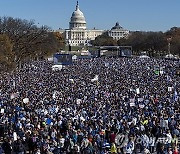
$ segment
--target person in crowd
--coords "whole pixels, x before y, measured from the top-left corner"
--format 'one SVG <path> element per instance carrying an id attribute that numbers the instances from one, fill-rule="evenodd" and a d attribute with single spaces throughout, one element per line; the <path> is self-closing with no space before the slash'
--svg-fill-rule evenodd
<path id="1" fill-rule="evenodd" d="M 34 153 L 38 154 L 43 153 L 83 153 L 88 154 L 94 153 L 98 154 L 109 153 L 150 153 L 156 152 L 160 154 L 173 152 L 175 154 L 179 153 L 180 123 L 180 94 L 180 78 L 176 74 L 176 70 L 180 65 L 180 61 L 149 58 L 150 59 L 128 58 L 102 57 L 101 58 L 81 59 L 74 61 L 72 65 L 68 65 L 57 71 L 52 70 L 52 63 L 47 61 L 37 61 L 25 63 L 23 67 L 12 72 L 6 72 L 0 73 L 0 122 L 4 127 L 2 143 L 1 147 L 5 154 L 16 153 Z"/>

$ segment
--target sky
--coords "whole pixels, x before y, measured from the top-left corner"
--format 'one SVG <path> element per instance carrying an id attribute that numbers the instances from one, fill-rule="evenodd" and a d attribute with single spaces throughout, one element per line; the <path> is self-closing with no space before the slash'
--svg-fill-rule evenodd
<path id="1" fill-rule="evenodd" d="M 107 30 L 112 28 L 115 24 L 118 21 L 122 27 L 131 31 L 137 31 L 135 30 L 146 31 L 166 31 L 173 27 L 180 27 L 180 0 L 79 0 L 80 10 L 83 12 L 86 19 L 88 30 L 93 28 Z M 75 9 L 76 4 L 77 0 L 0 0 L 0 16 L 10 16 L 15 18 L 19 18 L 29 20 L 34 20 L 36 25 L 46 25 L 55 30 L 60 29 L 58 28 L 66 29 L 69 27 L 69 23 L 72 13 Z"/>

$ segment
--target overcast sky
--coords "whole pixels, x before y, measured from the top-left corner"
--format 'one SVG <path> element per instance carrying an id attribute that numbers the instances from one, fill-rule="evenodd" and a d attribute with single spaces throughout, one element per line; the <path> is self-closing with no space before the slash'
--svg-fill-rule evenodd
<path id="1" fill-rule="evenodd" d="M 84 13 L 86 20 L 88 29 L 91 29 L 95 27 L 98 29 L 110 29 L 118 21 L 123 28 L 133 31 L 135 30 L 152 31 L 166 31 L 172 27 L 180 27 L 180 0 L 79 0 L 80 10 Z M 0 16 L 8 16 L 30 20 L 32 19 L 35 20 L 35 23 L 41 25 L 46 25 L 50 27 L 55 30 L 59 28 L 69 28 L 69 21 L 73 11 L 75 10 L 76 0 L 0 0 Z"/>

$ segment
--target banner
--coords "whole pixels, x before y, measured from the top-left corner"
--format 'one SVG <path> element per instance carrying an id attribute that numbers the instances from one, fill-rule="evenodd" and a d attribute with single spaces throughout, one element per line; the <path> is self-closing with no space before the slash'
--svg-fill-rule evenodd
<path id="1" fill-rule="evenodd" d="M 77 99 L 76 102 L 77 106 L 78 105 L 83 101 L 81 99 Z"/>
<path id="2" fill-rule="evenodd" d="M 136 90 L 137 95 L 138 94 L 140 94 L 140 89 L 138 87 Z"/>
<path id="3" fill-rule="evenodd" d="M 144 108 L 145 105 L 143 104 L 139 104 L 140 109 L 141 108 Z"/>
<path id="4" fill-rule="evenodd" d="M 160 74 L 162 75 L 164 73 L 163 70 L 160 70 Z"/>
<path id="5" fill-rule="evenodd" d="M 17 133 L 15 132 L 13 132 L 13 137 L 14 141 L 17 141 Z"/>
<path id="6" fill-rule="evenodd" d="M 133 98 L 134 99 L 130 99 L 130 107 L 135 106 L 135 99 Z"/>
<path id="7" fill-rule="evenodd" d="M 29 98 L 24 98 L 23 101 L 23 103 L 27 104 L 28 102 L 29 104 Z"/>
<path id="8" fill-rule="evenodd" d="M 138 98 L 138 102 L 143 102 L 144 99 L 142 98 Z"/>
<path id="9" fill-rule="evenodd" d="M 2 108 L 1 111 L 2 115 L 4 112 L 4 108 Z"/>
<path id="10" fill-rule="evenodd" d="M 57 98 L 59 94 L 59 92 L 55 90 L 53 93 L 52 97 L 53 99 L 57 99 Z"/>
<path id="11" fill-rule="evenodd" d="M 153 72 L 157 75 L 159 75 L 160 71 L 158 70 L 156 70 Z"/>
<path id="12" fill-rule="evenodd" d="M 135 103 L 130 103 L 130 107 L 136 106 L 135 105 Z"/>
<path id="13" fill-rule="evenodd" d="M 69 82 L 70 80 L 73 84 L 74 82 L 74 80 L 73 79 L 69 79 Z"/>
<path id="14" fill-rule="evenodd" d="M 98 75 L 94 75 L 96 76 L 92 79 L 91 78 L 91 82 L 98 81 Z"/>
<path id="15" fill-rule="evenodd" d="M 109 63 L 107 62 L 105 62 L 105 67 L 109 67 Z"/>
<path id="16" fill-rule="evenodd" d="M 172 87 L 168 87 L 168 92 L 171 92 L 172 91 Z"/>
<path id="17" fill-rule="evenodd" d="M 46 121 L 46 124 L 49 125 L 50 125 L 52 121 L 49 117 Z"/>

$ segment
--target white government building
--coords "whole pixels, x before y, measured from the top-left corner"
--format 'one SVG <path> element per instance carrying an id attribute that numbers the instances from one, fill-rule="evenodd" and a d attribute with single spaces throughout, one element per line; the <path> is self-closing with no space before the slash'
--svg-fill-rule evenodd
<path id="1" fill-rule="evenodd" d="M 122 38 L 127 38 L 129 34 L 129 31 L 125 29 L 124 29 L 120 26 L 118 22 L 117 22 L 113 28 L 112 26 L 112 29 L 108 31 L 108 35 L 112 37 L 114 37 L 112 38 L 118 40 Z"/>
<path id="2" fill-rule="evenodd" d="M 73 46 L 77 46 L 81 45 L 84 46 L 88 45 L 90 41 L 95 39 L 98 36 L 105 32 L 108 32 L 108 35 L 118 40 L 118 39 L 123 38 L 128 36 L 129 32 L 128 30 L 124 30 L 120 25 L 116 23 L 116 25 L 109 31 L 94 29 L 88 30 L 86 26 L 86 21 L 84 15 L 80 9 L 79 7 L 78 0 L 75 11 L 72 14 L 69 24 L 69 29 L 61 30 L 63 29 L 58 30 L 59 32 L 64 34 L 65 36 L 65 40 L 67 45 Z"/>

